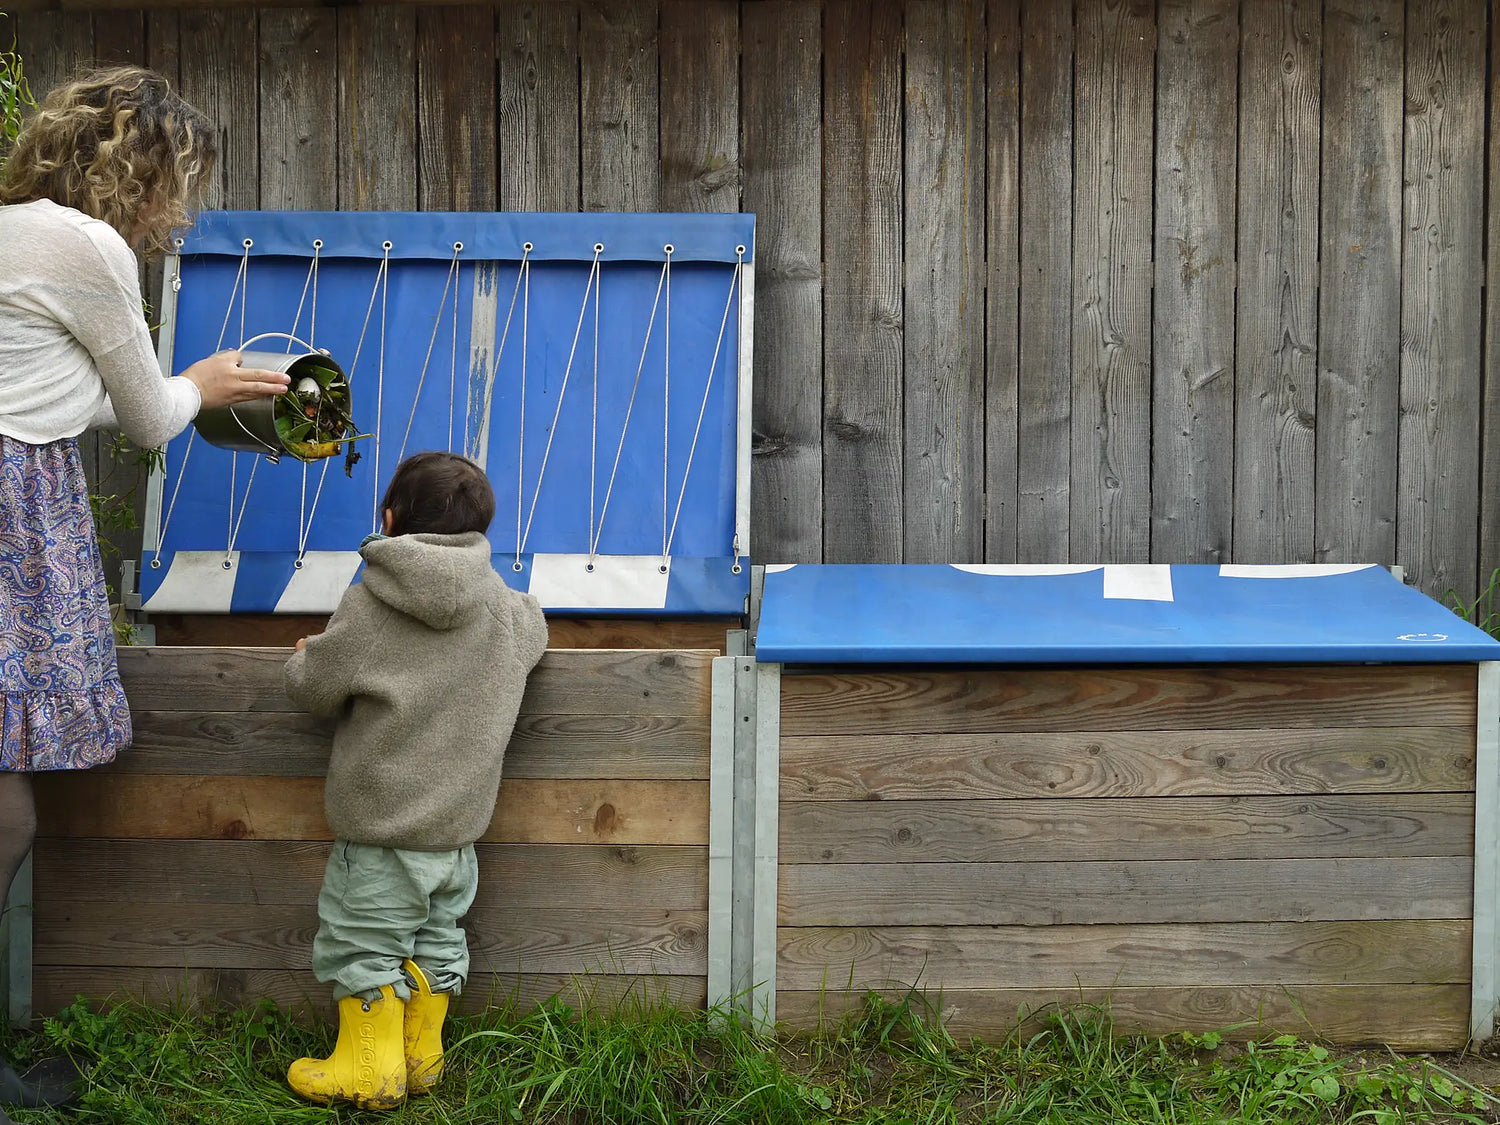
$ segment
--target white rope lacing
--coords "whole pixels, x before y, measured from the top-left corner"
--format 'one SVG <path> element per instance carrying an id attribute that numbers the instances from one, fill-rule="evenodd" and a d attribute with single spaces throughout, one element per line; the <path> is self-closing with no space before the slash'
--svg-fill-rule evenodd
<path id="1" fill-rule="evenodd" d="M 598 547 L 618 471 L 631 417 L 641 382 L 645 361 L 667 277 L 669 263 L 665 263 L 661 272 L 635 376 L 622 425 L 618 444 L 598 521 L 598 526 L 590 543 L 589 562 L 591 567 L 598 552 Z"/>
<path id="2" fill-rule="evenodd" d="M 529 253 L 534 248 L 532 243 L 528 242 L 523 245 L 523 259 L 517 283 L 518 287 L 523 289 L 522 310 L 522 340 L 519 427 L 517 463 L 518 467 L 516 533 L 516 545 L 513 571 L 519 572 L 524 569 L 521 561 L 522 533 L 521 527 L 524 483 L 524 463 L 527 374 L 528 375 L 530 279 Z M 489 394 L 494 386 L 492 377 L 486 400 L 486 417 L 489 409 Z M 506 328 L 507 336 L 511 319 L 508 313 Z M 513 293 L 511 310 L 514 310 L 515 297 Z M 506 338 L 502 336 L 501 352 Z M 498 354 L 495 361 L 498 368 Z"/>
<path id="3" fill-rule="evenodd" d="M 300 498 L 297 553 L 294 562 L 294 569 L 302 569 L 312 526 L 331 459 L 324 458 L 310 512 L 307 503 L 308 464 L 304 460 L 301 465 L 302 475 L 300 487 Z M 307 344 L 316 351 L 316 324 L 320 255 L 323 244 L 322 239 L 316 239 L 312 242 L 314 253 L 290 335 L 296 337 L 304 302 L 311 288 L 311 304 L 310 325 Z M 287 349 L 290 353 L 292 340 L 287 341 Z"/>
<path id="4" fill-rule="evenodd" d="M 456 380 L 458 331 L 459 279 L 457 274 L 458 256 L 463 248 L 462 242 L 454 242 L 454 301 L 452 315 L 452 352 L 450 362 L 449 402 L 448 415 L 448 429 L 446 449 L 451 453 L 453 448 L 453 424 L 456 396 Z M 466 411 L 466 442 L 467 440 L 467 409 Z"/>
<path id="5" fill-rule="evenodd" d="M 194 445 L 196 434 L 196 428 L 190 432 L 173 491 L 164 514 L 159 519 L 156 535 L 156 546 L 149 565 L 154 569 L 161 568 L 160 555 L 185 475 L 186 466 Z M 242 288 L 247 288 L 248 263 L 253 240 L 246 238 L 243 243 L 243 254 L 232 286 L 215 351 L 221 351 L 237 296 L 241 301 L 242 323 L 244 314 Z M 174 279 L 180 289 L 180 264 L 179 271 Z"/>
<path id="6" fill-rule="evenodd" d="M 671 294 L 671 262 L 673 247 L 670 243 L 663 248 L 666 256 L 665 270 L 664 361 L 663 466 L 662 489 L 662 527 L 663 543 L 659 568 L 662 574 L 668 572 L 668 530 L 667 526 L 670 401 L 670 338 Z"/>
<path id="7" fill-rule="evenodd" d="M 525 526 L 517 548 L 517 556 L 523 553 L 535 513 L 551 448 L 556 432 L 578 346 L 591 292 L 595 289 L 600 270 L 600 255 L 602 248 L 597 243 L 583 298 L 567 363 L 558 395 L 558 399 L 539 470 L 537 480 Z"/>
<path id="8" fill-rule="evenodd" d="M 590 457 L 589 524 L 589 540 L 591 548 L 587 569 L 592 570 L 594 561 L 592 546 L 595 540 L 595 510 L 599 400 L 599 345 L 600 311 L 602 288 L 602 266 L 601 262 L 594 304 L 593 373 Z M 604 251 L 603 243 L 595 245 L 596 256 Z"/>
<path id="9" fill-rule="evenodd" d="M 454 292 L 454 316 L 456 329 L 457 286 L 456 282 L 462 243 L 454 242 L 454 251 L 441 296 L 431 335 L 420 373 L 397 462 L 404 458 L 410 434 L 418 408 L 422 391 L 444 311 L 446 307 L 450 287 Z M 452 376 L 450 377 L 449 424 L 448 442 L 451 449 L 452 411 L 453 403 Z M 455 339 L 455 364 L 456 360 L 456 343 Z"/>
<path id="10" fill-rule="evenodd" d="M 699 412 L 673 516 L 671 527 L 663 554 L 665 560 L 670 554 L 671 543 L 674 538 L 692 466 L 697 444 L 701 431 L 722 346 L 730 310 L 733 306 L 743 265 L 742 254 L 737 261 L 733 274 L 715 347 L 704 389 Z"/>
<path id="11" fill-rule="evenodd" d="M 229 490 L 229 522 L 223 566 L 226 570 L 232 568 L 234 547 L 246 511 L 253 483 L 260 461 L 258 454 L 252 463 L 244 495 L 241 501 L 237 519 L 234 512 L 235 484 L 239 452 L 235 450 L 232 454 Z M 239 338 L 242 342 L 248 339 L 246 328 L 246 309 L 248 297 L 248 254 L 253 241 L 247 237 L 244 241 L 245 255 L 241 262 L 244 269 L 244 279 L 240 299 L 240 329 Z M 245 425 L 240 421 L 231 408 L 230 412 L 243 431 Z M 223 342 L 223 334 L 221 329 L 220 348 Z"/>
<path id="12" fill-rule="evenodd" d="M 380 330 L 380 345 L 377 358 L 377 412 L 375 432 L 373 439 L 373 471 L 372 530 L 379 531 L 382 526 L 380 507 L 381 484 L 380 479 L 380 445 L 383 420 L 383 400 L 385 353 L 385 336 L 387 323 L 389 280 L 389 259 L 393 243 L 386 239 L 382 244 L 383 254 L 382 263 L 377 277 L 376 290 L 380 292 L 382 316 Z M 364 333 L 362 329 L 360 345 L 364 344 Z M 374 305 L 374 295 L 372 291 L 371 310 Z M 356 365 L 359 353 L 357 348 L 355 360 Z M 366 325 L 370 314 L 367 312 Z"/>

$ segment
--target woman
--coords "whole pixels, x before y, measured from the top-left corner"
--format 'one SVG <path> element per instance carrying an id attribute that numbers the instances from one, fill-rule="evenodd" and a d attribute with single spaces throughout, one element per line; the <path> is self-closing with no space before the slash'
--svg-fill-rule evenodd
<path id="1" fill-rule="evenodd" d="M 26 123 L 0 172 L 0 633 L 0 894 L 6 893 L 36 833 L 31 772 L 85 768 L 111 761 L 131 740 L 130 716 L 117 672 L 110 616 L 77 436 L 91 426 L 117 426 L 140 447 L 160 446 L 185 428 L 199 410 L 282 392 L 287 376 L 238 366 L 238 354 L 226 351 L 199 361 L 174 378 L 162 378 L 145 321 L 133 250 L 162 254 L 206 189 L 217 151 L 213 126 L 150 70 L 124 67 L 94 71 L 53 90 Z M 60 1090 L 20 1079 L 0 1060 L 0 1103 L 54 1101 Z"/>

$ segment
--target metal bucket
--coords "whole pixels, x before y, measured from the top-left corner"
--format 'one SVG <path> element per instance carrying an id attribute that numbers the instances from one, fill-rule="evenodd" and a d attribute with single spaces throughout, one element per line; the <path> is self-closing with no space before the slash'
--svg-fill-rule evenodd
<path id="1" fill-rule="evenodd" d="M 248 401 L 201 411 L 194 421 L 197 432 L 213 445 L 227 450 L 263 454 L 275 462 L 287 450 L 278 433 L 275 422 L 275 412 L 278 396 L 267 396 Z M 266 333 L 252 338 L 247 344 L 273 336 L 284 338 L 303 347 L 305 351 L 278 353 L 240 349 L 241 366 L 289 374 L 293 387 L 309 365 L 335 368 L 347 384 L 347 373 L 326 351 L 315 349 L 298 339 L 278 333 Z"/>

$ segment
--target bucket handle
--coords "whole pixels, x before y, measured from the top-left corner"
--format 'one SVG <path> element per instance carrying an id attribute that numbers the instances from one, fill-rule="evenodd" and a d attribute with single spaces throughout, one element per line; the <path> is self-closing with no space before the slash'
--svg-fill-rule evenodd
<path id="1" fill-rule="evenodd" d="M 252 344 L 265 339 L 274 338 L 281 339 L 300 345 L 309 352 L 326 355 L 326 351 L 315 348 L 305 341 L 294 335 L 280 332 L 265 332 L 252 337 L 240 344 L 238 350 L 244 350 Z"/>

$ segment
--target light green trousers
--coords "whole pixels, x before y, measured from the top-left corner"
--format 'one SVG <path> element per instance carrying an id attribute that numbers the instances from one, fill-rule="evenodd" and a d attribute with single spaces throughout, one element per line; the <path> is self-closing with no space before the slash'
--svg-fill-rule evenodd
<path id="1" fill-rule="evenodd" d="M 334 1001 L 350 995 L 373 999 L 383 985 L 391 985 L 404 1002 L 411 994 L 401 961 L 411 959 L 424 971 L 434 991 L 460 992 L 469 972 L 467 939 L 459 923 L 472 904 L 477 886 L 477 861 L 473 847 L 435 852 L 387 848 L 339 840 L 333 844 L 318 902 L 320 925 L 313 944 L 313 967 L 317 980 L 334 983 Z"/>

